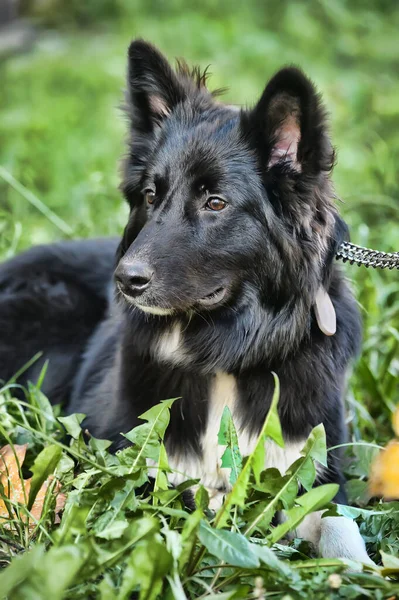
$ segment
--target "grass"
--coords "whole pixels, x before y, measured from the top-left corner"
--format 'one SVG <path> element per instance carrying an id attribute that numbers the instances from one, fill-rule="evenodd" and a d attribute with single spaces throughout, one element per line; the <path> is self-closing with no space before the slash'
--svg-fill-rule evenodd
<path id="1" fill-rule="evenodd" d="M 155 0 L 151 12 L 143 2 L 74 2 L 39 15 L 47 23 L 31 52 L 0 62 L 0 255 L 6 258 L 34 244 L 66 237 L 121 233 L 127 213 L 118 193 L 118 162 L 122 154 L 126 123 L 118 107 L 124 82 L 126 48 L 130 39 L 139 34 L 160 46 L 170 58 L 181 56 L 205 66 L 211 62 L 213 87 L 231 86 L 225 99 L 249 105 L 259 96 L 268 77 L 283 64 L 298 63 L 316 82 L 330 110 L 332 138 L 339 154 L 334 176 L 342 213 L 350 225 L 353 242 L 388 251 L 399 251 L 399 118 L 397 108 L 399 93 L 397 42 L 399 9 L 394 2 L 366 2 L 332 1 L 261 3 L 250 1 L 241 7 L 226 1 L 199 3 Z M 69 496 L 60 527 L 54 524 L 51 496 L 41 520 L 32 528 L 22 522 L 21 507 L 11 511 L 14 527 L 0 526 L 1 562 L 6 566 L 0 587 L 12 598 L 126 598 L 141 583 L 141 598 L 155 598 L 158 589 L 162 598 L 207 597 L 221 591 L 220 599 L 262 597 L 262 586 L 270 598 L 393 598 L 398 594 L 395 568 L 389 581 L 370 573 L 345 572 L 340 562 L 324 565 L 314 560 L 304 542 L 294 541 L 287 547 L 272 539 L 272 527 L 265 521 L 252 537 L 268 541 L 258 566 L 249 566 L 236 556 L 234 568 L 226 557 L 226 539 L 218 540 L 217 550 L 209 540 L 205 497 L 198 497 L 195 517 L 184 510 L 180 500 L 161 487 L 155 497 L 138 486 L 145 478 L 145 467 L 139 462 L 136 473 L 126 473 L 129 455 L 112 457 L 99 442 L 86 447 L 75 432 L 71 446 L 64 445 L 61 426 L 36 385 L 26 392 L 27 410 L 13 399 L 13 387 L 4 388 L 0 408 L 1 445 L 30 442 L 25 469 L 29 469 L 46 446 L 61 448 L 55 472 Z M 348 490 L 351 502 L 362 509 L 355 514 L 375 562 L 398 567 L 394 557 L 399 555 L 399 504 L 378 502 L 369 498 L 367 481 L 373 456 L 392 436 L 391 417 L 399 395 L 399 281 L 397 272 L 381 272 L 346 266 L 364 317 L 363 352 L 351 378 L 347 399 L 350 444 L 347 459 Z M 232 506 L 230 527 L 220 530 L 238 535 L 252 522 L 248 503 L 266 506 L 274 497 L 263 488 L 243 506 Z M 332 574 L 340 574 L 342 586 L 333 587 Z M 235 537 L 233 547 L 246 543 Z M 245 545 L 244 555 L 256 552 Z M 289 505 L 298 506 L 294 496 Z"/>

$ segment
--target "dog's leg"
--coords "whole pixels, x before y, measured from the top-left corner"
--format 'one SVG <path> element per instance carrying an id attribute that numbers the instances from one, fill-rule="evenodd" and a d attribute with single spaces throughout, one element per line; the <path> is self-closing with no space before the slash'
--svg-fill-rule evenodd
<path id="1" fill-rule="evenodd" d="M 348 518 L 344 517 L 328 517 L 322 518 L 322 511 L 317 511 L 306 516 L 300 525 L 296 528 L 296 535 L 312 543 L 319 555 L 325 558 L 345 558 L 368 564 L 374 564 L 367 554 L 365 543 L 355 522 Z"/>

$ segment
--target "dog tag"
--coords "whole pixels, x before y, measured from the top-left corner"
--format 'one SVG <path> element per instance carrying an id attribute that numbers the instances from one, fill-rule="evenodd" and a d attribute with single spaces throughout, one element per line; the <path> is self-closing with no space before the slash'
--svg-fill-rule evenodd
<path id="1" fill-rule="evenodd" d="M 330 297 L 323 286 L 320 286 L 317 292 L 315 300 L 315 313 L 317 322 L 320 329 L 325 335 L 330 336 L 334 335 L 336 332 L 336 313 Z"/>

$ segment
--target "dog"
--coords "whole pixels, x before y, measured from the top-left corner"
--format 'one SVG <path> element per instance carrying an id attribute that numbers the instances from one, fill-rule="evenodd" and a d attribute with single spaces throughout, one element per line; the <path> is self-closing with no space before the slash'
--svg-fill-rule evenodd
<path id="1" fill-rule="evenodd" d="M 331 176 L 335 158 L 328 132 L 325 109 L 312 82 L 297 67 L 285 67 L 270 79 L 254 108 L 240 108 L 224 104 L 207 87 L 206 75 L 180 61 L 175 71 L 156 47 L 137 39 L 129 46 L 126 106 L 129 122 L 129 141 L 121 188 L 131 211 L 122 239 L 67 242 L 35 248 L 3 264 L 0 271 L 1 375 L 6 380 L 39 349 L 44 356 L 21 375 L 22 383 L 38 374 L 45 358 L 50 362 L 43 389 L 53 402 L 65 402 L 68 411 L 86 413 L 85 427 L 96 437 L 111 439 L 117 449 L 127 442 L 121 435 L 140 423 L 138 416 L 163 399 L 177 397 L 165 439 L 174 485 L 186 478 L 198 478 L 209 491 L 212 506 L 218 507 L 229 488 L 229 480 L 219 464 L 217 434 L 224 406 L 230 407 L 238 431 L 241 454 L 250 454 L 270 406 L 274 388 L 273 371 L 282 382 L 278 409 L 286 448 L 267 441 L 266 464 L 283 472 L 297 459 L 312 428 L 323 422 L 329 448 L 343 443 L 346 439 L 343 398 L 348 370 L 360 347 L 361 327 L 355 300 L 334 260 L 337 247 L 349 233 L 336 208 Z M 370 563 L 356 523 L 343 517 L 321 517 L 320 511 L 307 516 L 296 533 L 313 543 L 322 557 L 346 557 Z M 319 469 L 316 483 L 336 482 L 340 487 L 335 502 L 346 503 L 339 450 L 328 453 L 328 468 Z"/>

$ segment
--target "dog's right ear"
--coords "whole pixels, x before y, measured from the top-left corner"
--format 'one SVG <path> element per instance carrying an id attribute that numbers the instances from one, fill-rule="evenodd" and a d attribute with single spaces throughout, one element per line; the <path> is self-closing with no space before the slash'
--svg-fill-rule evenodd
<path id="1" fill-rule="evenodd" d="M 170 113 L 176 105 L 184 100 L 186 94 L 184 88 L 166 59 L 155 47 L 141 39 L 131 42 L 128 53 L 127 99 L 129 112 L 131 117 L 133 129 L 140 133 L 151 133 Z"/>

